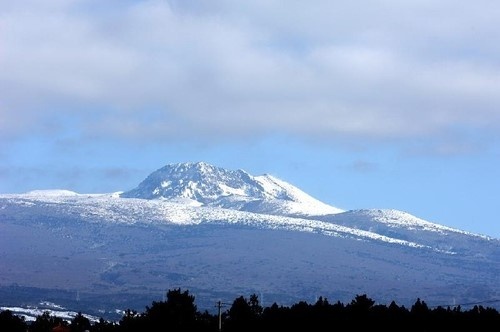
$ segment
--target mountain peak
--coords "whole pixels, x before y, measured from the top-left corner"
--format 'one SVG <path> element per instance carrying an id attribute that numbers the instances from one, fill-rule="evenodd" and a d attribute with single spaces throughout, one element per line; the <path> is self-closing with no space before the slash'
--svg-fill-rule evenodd
<path id="1" fill-rule="evenodd" d="M 230 170 L 212 165 L 205 162 L 188 162 L 184 163 L 168 164 L 152 173 L 135 188 L 129 191 L 122 193 L 121 197 L 128 198 L 181 200 L 190 199 L 205 205 L 256 212 L 261 210 L 267 213 L 271 213 L 278 208 L 281 214 L 285 210 L 295 214 L 307 210 L 307 215 L 314 211 L 318 214 L 338 213 L 340 210 L 316 200 L 299 189 L 271 175 L 253 176 L 243 170 Z"/>
<path id="2" fill-rule="evenodd" d="M 123 193 L 121 197 L 128 197 L 148 199 L 162 198 L 164 199 L 187 198 L 192 199 L 204 204 L 210 203 L 221 197 L 234 195 L 254 197 L 258 192 L 255 187 L 256 183 L 250 175 L 242 170 L 229 170 L 209 164 L 205 162 L 187 162 L 183 163 L 168 164 L 152 173 L 134 189 Z"/>
<path id="3" fill-rule="evenodd" d="M 211 173 L 215 171 L 219 168 L 218 167 L 202 161 L 198 161 L 200 162 L 190 162 L 180 163 L 168 164 L 162 168 L 170 168 L 180 173 L 185 172 Z"/>

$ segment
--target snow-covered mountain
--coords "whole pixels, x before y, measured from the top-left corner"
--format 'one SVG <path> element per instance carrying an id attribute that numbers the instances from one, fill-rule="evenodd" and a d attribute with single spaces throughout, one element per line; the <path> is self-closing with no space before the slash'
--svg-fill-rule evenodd
<path id="1" fill-rule="evenodd" d="M 41 301 L 50 301 L 71 309 L 99 316 L 112 316 L 115 311 L 130 308 L 141 310 L 153 300 L 162 299 L 167 289 L 185 287 L 195 294 L 199 307 L 211 309 L 218 299 L 229 301 L 240 295 L 258 294 L 266 305 L 273 301 L 285 304 L 302 300 L 313 301 L 316 296 L 326 296 L 331 300 L 350 301 L 356 294 L 365 293 L 380 302 L 395 301 L 409 306 L 419 297 L 432 305 L 482 303 L 497 304 L 500 297 L 500 240 L 451 228 L 423 220 L 402 211 L 365 209 L 344 211 L 319 201 L 290 184 L 269 175 L 253 176 L 241 170 L 231 171 L 201 162 L 168 165 L 154 172 L 131 191 L 102 194 L 81 194 L 65 190 L 34 191 L 18 195 L 0 195 L 0 307 L 34 306 Z"/>
<path id="2" fill-rule="evenodd" d="M 122 194 L 121 197 L 128 198 L 157 199 L 195 203 L 199 205 L 219 207 L 236 210 L 281 215 L 295 215 L 330 214 L 342 212 L 342 210 L 319 201 L 297 188 L 277 178 L 270 175 L 253 176 L 242 170 L 229 170 L 211 165 L 203 162 L 187 163 L 171 164 L 159 169 L 151 174 L 135 188 Z"/>

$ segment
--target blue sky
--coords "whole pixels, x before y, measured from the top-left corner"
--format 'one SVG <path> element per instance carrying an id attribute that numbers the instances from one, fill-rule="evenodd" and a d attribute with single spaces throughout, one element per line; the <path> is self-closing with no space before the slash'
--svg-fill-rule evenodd
<path id="1" fill-rule="evenodd" d="M 150 173 L 168 163 L 203 161 L 231 169 L 243 169 L 254 175 L 269 173 L 293 184 L 322 201 L 344 209 L 373 208 L 398 208 L 427 220 L 473 232 L 500 237 L 500 224 L 496 208 L 500 201 L 500 45 L 498 37 L 499 2 L 481 0 L 473 2 L 439 1 L 353 1 L 342 3 L 330 1 L 134 1 L 30 0 L 21 2 L 0 0 L 0 193 L 21 193 L 29 190 L 62 188 L 84 193 L 110 192 L 131 189 Z"/>

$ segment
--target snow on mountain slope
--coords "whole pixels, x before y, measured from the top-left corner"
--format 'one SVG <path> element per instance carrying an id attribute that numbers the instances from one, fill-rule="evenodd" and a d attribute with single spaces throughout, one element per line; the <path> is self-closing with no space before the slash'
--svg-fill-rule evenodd
<path id="1" fill-rule="evenodd" d="M 324 218 L 318 217 L 324 220 L 328 220 L 351 227 L 378 232 L 393 229 L 402 229 L 414 231 L 429 231 L 447 234 L 452 232 L 461 234 L 474 235 L 471 233 L 423 220 L 406 212 L 393 209 L 361 209 L 348 211 L 340 215 L 334 215 Z"/>
<path id="2" fill-rule="evenodd" d="M 78 312 L 66 310 L 65 308 L 55 304 L 45 301 L 43 301 L 35 307 L 30 307 L 26 308 L 22 307 L 0 307 L 0 311 L 6 310 L 10 310 L 14 314 L 18 316 L 22 317 L 28 322 L 32 322 L 36 321 L 37 317 L 42 315 L 45 313 L 49 313 L 50 316 L 54 317 L 58 317 L 70 323 L 79 313 Z M 81 314 L 85 317 L 92 323 L 95 323 L 99 321 L 100 317 L 85 314 Z"/>
<path id="3" fill-rule="evenodd" d="M 211 206 L 200 206 L 190 199 L 164 200 L 159 199 L 151 200 L 119 197 L 116 193 L 104 194 L 45 195 L 39 194 L 0 195 L 0 216 L 4 213 L 28 220 L 34 218 L 51 220 L 55 216 L 60 219 L 72 219 L 95 223 L 175 225 L 193 225 L 219 223 L 269 229 L 278 229 L 316 233 L 336 237 L 344 237 L 362 240 L 384 242 L 419 248 L 425 248 L 450 254 L 463 253 L 484 255 L 488 248 L 481 248 L 485 242 L 498 240 L 454 229 L 425 221 L 402 211 L 392 210 L 356 210 L 330 215 L 304 218 L 285 215 L 263 214 L 262 209 L 257 213 Z"/>
<path id="4" fill-rule="evenodd" d="M 259 213 L 293 215 L 315 215 L 334 214 L 343 212 L 343 210 L 326 204 L 316 199 L 294 186 L 271 175 L 265 174 L 254 178 L 262 187 L 267 194 L 272 198 L 259 202 L 258 206 L 250 204 L 245 205 L 245 210 Z"/>
<path id="5" fill-rule="evenodd" d="M 26 196 L 35 197 L 41 196 L 44 197 L 50 196 L 54 197 L 69 196 L 75 196 L 79 194 L 73 191 L 61 189 L 48 189 L 46 190 L 35 190 L 28 192 L 25 194 Z"/>
<path id="6" fill-rule="evenodd" d="M 424 246 L 431 246 L 436 249 L 459 254 L 463 254 L 475 252 L 481 257 L 488 252 L 487 256 L 500 256 L 499 246 L 489 247 L 483 245 L 489 241 L 499 243 L 499 240 L 484 235 L 472 233 L 423 220 L 408 213 L 402 211 L 391 209 L 362 209 L 360 210 L 353 210 L 338 214 L 327 216 L 317 216 L 312 218 L 360 230 L 371 232 L 400 240 L 419 243 Z"/>
<path id="7" fill-rule="evenodd" d="M 67 218 L 96 223 L 137 224 L 194 225 L 209 223 L 224 223 L 270 229 L 282 229 L 318 233 L 331 236 L 348 237 L 359 239 L 380 241 L 415 247 L 424 247 L 419 244 L 384 236 L 368 231 L 348 227 L 318 220 L 284 216 L 262 214 L 216 207 L 204 206 L 161 200 L 151 200 L 117 197 L 113 194 L 97 194 L 89 195 L 81 194 L 57 196 L 53 195 L 0 195 L 0 212 L 5 214 L 16 215 L 16 218 L 45 220 L 46 218 L 56 216 L 63 220 Z"/>
<path id="8" fill-rule="evenodd" d="M 196 163 L 183 163 L 167 165 L 151 174 L 135 188 L 122 194 L 121 197 L 126 198 L 158 199 L 177 200 L 181 198 L 192 200 L 204 205 L 221 207 L 236 210 L 279 215 L 312 215 L 332 214 L 342 212 L 342 210 L 319 201 L 295 187 L 283 181 L 269 175 L 253 176 L 242 170 L 228 170 L 202 162 Z"/>

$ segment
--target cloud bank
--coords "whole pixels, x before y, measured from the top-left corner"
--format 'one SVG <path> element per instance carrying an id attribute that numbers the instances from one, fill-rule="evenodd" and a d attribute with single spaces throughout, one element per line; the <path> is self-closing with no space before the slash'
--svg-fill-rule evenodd
<path id="1" fill-rule="evenodd" d="M 414 1 L 396 2 L 387 0 L 340 3 L 325 1 L 298 2 L 262 1 L 109 1 L 57 0 L 45 1 L 32 0 L 20 2 L 0 2 L 0 137 L 14 139 L 30 135 L 57 135 L 69 130 L 77 132 L 83 137 L 137 139 L 141 138 L 214 140 L 245 139 L 275 133 L 325 141 L 360 140 L 372 141 L 399 140 L 441 140 L 446 147 L 456 140 L 471 145 L 467 137 L 486 134 L 494 135 L 500 128 L 500 45 L 497 41 L 500 3 L 485 1 L 457 4 L 451 1 Z"/>

